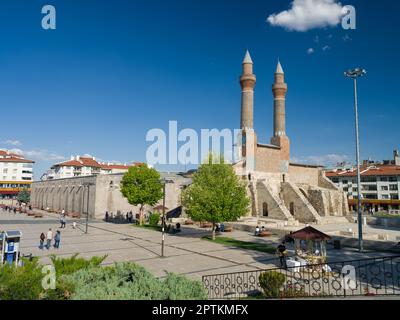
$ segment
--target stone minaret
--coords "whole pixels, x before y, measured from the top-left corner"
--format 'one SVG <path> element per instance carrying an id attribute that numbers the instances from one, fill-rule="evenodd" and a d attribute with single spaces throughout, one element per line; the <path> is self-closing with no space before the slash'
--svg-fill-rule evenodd
<path id="1" fill-rule="evenodd" d="M 245 159 L 246 163 L 246 171 L 251 172 L 255 170 L 255 156 L 257 145 L 257 139 L 254 130 L 254 89 L 256 82 L 256 77 L 253 73 L 253 62 L 248 51 L 247 51 L 242 64 L 242 74 L 240 78 L 240 82 L 242 90 L 241 113 L 241 131 L 239 139 L 239 156 Z"/>
<path id="2" fill-rule="evenodd" d="M 276 70 L 274 83 L 272 87 L 272 91 L 274 96 L 274 129 L 273 136 L 271 140 L 271 144 L 278 146 L 282 148 L 282 159 L 290 160 L 290 142 L 286 134 L 286 113 L 285 109 L 286 95 L 288 88 L 287 84 L 285 82 L 283 69 L 279 61 Z"/>

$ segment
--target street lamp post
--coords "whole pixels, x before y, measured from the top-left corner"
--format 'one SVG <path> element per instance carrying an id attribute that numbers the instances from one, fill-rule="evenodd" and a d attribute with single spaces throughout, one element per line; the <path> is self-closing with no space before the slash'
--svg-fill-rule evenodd
<path id="1" fill-rule="evenodd" d="M 83 186 L 87 186 L 87 210 L 86 219 L 85 234 L 88 234 L 88 230 L 89 214 L 89 204 L 90 190 L 90 186 L 94 186 L 96 184 L 92 183 L 84 183 Z"/>
<path id="2" fill-rule="evenodd" d="M 356 150 L 357 172 L 357 184 L 358 188 L 357 197 L 358 225 L 359 241 L 359 251 L 363 252 L 363 224 L 362 220 L 363 218 L 362 214 L 361 187 L 360 162 L 360 155 L 359 136 L 359 132 L 358 109 L 358 100 L 357 83 L 357 79 L 363 76 L 367 73 L 365 69 L 359 68 L 349 70 L 345 72 L 345 76 L 354 80 L 354 97 L 355 119 L 356 143 Z"/>
<path id="3" fill-rule="evenodd" d="M 165 235 L 165 212 L 166 192 L 166 181 L 164 178 L 161 182 L 163 183 L 163 210 L 162 227 L 162 244 L 161 253 L 161 257 L 164 257 L 164 253 Z"/>

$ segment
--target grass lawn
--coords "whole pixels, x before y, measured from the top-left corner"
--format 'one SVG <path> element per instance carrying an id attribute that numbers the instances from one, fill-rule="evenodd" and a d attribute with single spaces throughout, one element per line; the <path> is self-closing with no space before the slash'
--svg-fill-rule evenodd
<path id="1" fill-rule="evenodd" d="M 224 237 L 216 237 L 216 241 L 213 241 L 211 236 L 204 236 L 206 237 L 202 237 L 202 239 L 216 243 L 218 243 L 224 245 L 235 247 L 247 250 L 251 250 L 258 251 L 271 254 L 275 254 L 276 250 L 276 248 L 270 246 L 265 244 L 259 243 L 249 242 L 237 240 L 232 238 Z"/>
<path id="2" fill-rule="evenodd" d="M 377 213 L 379 214 L 375 214 L 374 217 L 387 218 L 400 218 L 400 215 L 391 215 L 387 213 Z"/>

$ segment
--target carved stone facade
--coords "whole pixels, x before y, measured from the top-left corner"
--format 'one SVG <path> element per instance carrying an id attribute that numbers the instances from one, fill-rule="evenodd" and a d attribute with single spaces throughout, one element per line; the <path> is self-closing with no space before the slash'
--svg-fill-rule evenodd
<path id="1" fill-rule="evenodd" d="M 345 217 L 348 213 L 347 196 L 325 177 L 322 166 L 295 164 L 290 161 L 290 141 L 286 134 L 286 94 L 288 90 L 283 69 L 279 61 L 276 69 L 272 91 L 274 99 L 273 104 L 274 113 L 273 122 L 273 133 L 269 144 L 262 144 L 257 141 L 257 135 L 253 127 L 254 106 L 253 105 L 256 80 L 253 69 L 253 62 L 248 51 L 243 62 L 243 71 L 240 81 L 242 89 L 241 128 L 241 136 L 239 142 L 240 161 L 233 166 L 237 174 L 247 181 L 249 190 L 248 194 L 252 200 L 251 211 L 248 215 L 259 219 L 264 218 L 283 220 L 290 222 L 315 223 L 339 222 L 335 217 Z"/>

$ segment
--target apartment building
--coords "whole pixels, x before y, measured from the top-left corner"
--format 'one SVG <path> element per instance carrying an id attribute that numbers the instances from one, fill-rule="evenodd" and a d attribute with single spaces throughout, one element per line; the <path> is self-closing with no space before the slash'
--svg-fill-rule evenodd
<path id="1" fill-rule="evenodd" d="M 15 199 L 17 195 L 21 190 L 26 189 L 30 190 L 33 179 L 33 167 L 34 161 L 26 159 L 21 155 L 13 153 L 7 150 L 0 150 L 0 200 Z"/>
<path id="2" fill-rule="evenodd" d="M 46 180 L 61 179 L 77 177 L 98 175 L 105 174 L 111 174 L 124 173 L 128 171 L 131 166 L 139 165 L 136 163 L 128 165 L 126 164 L 121 164 L 98 162 L 95 157 L 83 156 L 71 156 L 70 160 L 53 165 L 50 170 L 45 173 L 40 180 Z"/>
<path id="3" fill-rule="evenodd" d="M 369 160 L 364 160 L 360 170 L 361 178 L 361 191 L 363 208 L 367 210 L 372 207 L 376 212 L 381 211 L 391 211 L 400 209 L 400 160 L 399 153 L 396 149 L 394 153 L 394 160 L 387 160 L 380 162 L 376 162 Z M 342 190 L 347 193 L 349 201 L 350 209 L 354 210 L 356 206 L 358 190 L 357 185 L 357 170 L 355 166 L 349 167 L 338 167 L 332 170 L 326 171 L 326 176 Z"/>

